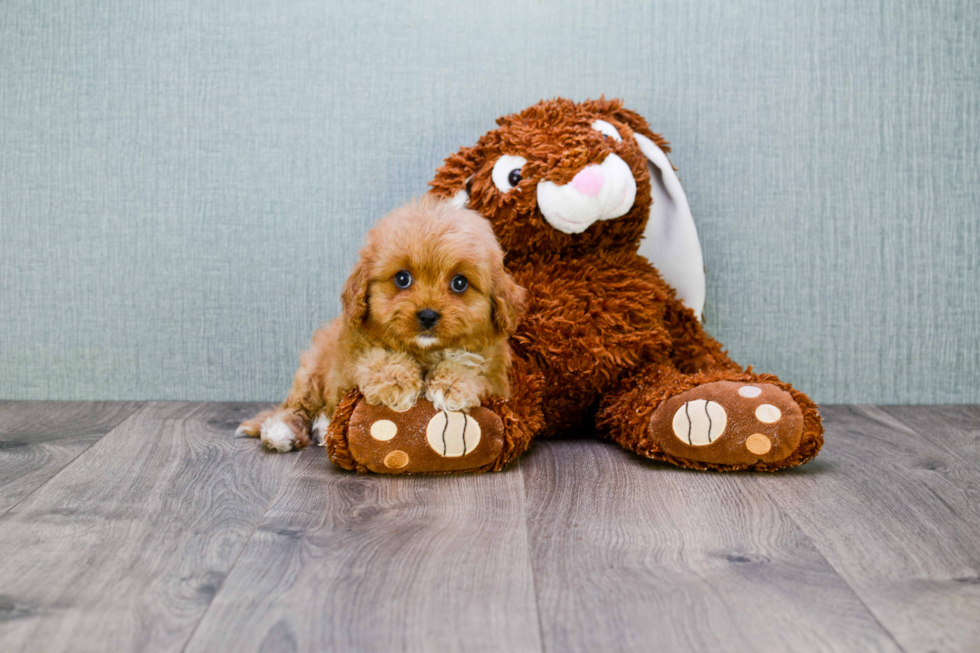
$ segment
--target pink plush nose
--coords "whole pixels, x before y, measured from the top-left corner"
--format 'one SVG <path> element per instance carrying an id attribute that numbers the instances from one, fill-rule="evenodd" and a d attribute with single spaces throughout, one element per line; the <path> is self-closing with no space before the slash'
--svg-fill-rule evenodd
<path id="1" fill-rule="evenodd" d="M 592 197 L 596 197 L 602 189 L 604 182 L 604 176 L 599 166 L 591 165 L 586 167 L 576 174 L 572 181 L 572 186 L 580 193 Z"/>

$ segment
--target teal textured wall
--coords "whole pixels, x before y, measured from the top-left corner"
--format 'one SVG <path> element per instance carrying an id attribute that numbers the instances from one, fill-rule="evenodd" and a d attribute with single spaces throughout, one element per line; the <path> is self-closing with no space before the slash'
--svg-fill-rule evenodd
<path id="1" fill-rule="evenodd" d="M 980 10 L 973 0 L 926 3 L 910 0 L 875 3 L 793 0 L 689 2 L 385 2 L 130 0 L 8 2 L 0 3 L 0 398 L 275 400 L 283 395 L 311 331 L 340 310 L 337 297 L 364 231 L 386 210 L 420 192 L 444 157 L 494 126 L 493 119 L 547 97 L 620 96 L 668 137 L 699 228 L 708 271 L 707 326 L 741 362 L 778 374 L 825 402 L 980 402 L 980 155 Z"/>

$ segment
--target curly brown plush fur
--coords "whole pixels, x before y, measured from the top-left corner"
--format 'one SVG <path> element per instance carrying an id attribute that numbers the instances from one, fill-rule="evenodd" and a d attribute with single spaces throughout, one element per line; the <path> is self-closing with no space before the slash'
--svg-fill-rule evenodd
<path id="1" fill-rule="evenodd" d="M 651 172 L 634 136 L 639 133 L 669 152 L 668 144 L 637 114 L 624 108 L 619 100 L 596 100 L 579 103 L 559 99 L 541 102 L 517 114 L 498 119 L 499 127 L 448 158 L 430 184 L 438 196 L 461 199 L 488 219 L 506 254 L 506 267 L 528 292 L 527 312 L 511 339 L 515 362 L 512 374 L 513 398 L 483 403 L 502 418 L 508 445 L 491 468 L 498 469 L 523 452 L 534 436 L 566 432 L 594 432 L 644 456 L 695 469 L 771 471 L 801 464 L 815 457 L 823 442 L 820 415 L 810 398 L 771 375 L 759 375 L 733 362 L 645 258 L 636 253 L 651 209 Z M 625 163 L 636 182 L 635 200 L 627 213 L 613 219 L 600 219 L 579 234 L 559 230 L 542 214 L 536 189 L 545 182 L 566 186 L 588 165 L 597 166 L 614 154 Z M 332 459 L 343 467 L 356 467 L 344 450 L 344 413 L 357 399 L 348 397 L 338 410 L 328 440 Z M 526 159 L 509 191 L 494 180 L 494 164 L 504 155 Z M 694 441 L 691 411 L 704 411 L 710 447 Z M 592 126 L 597 119 L 611 124 L 622 139 L 609 138 Z M 657 410 L 670 400 L 688 412 L 657 416 Z M 742 440 L 721 444 L 720 430 Z M 728 418 L 719 427 L 718 414 Z"/>

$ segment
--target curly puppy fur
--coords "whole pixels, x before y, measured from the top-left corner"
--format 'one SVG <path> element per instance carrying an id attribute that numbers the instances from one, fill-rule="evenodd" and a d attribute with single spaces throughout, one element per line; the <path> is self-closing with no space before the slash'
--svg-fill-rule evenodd
<path id="1" fill-rule="evenodd" d="M 422 394 L 440 410 L 459 411 L 476 407 L 486 396 L 509 397 L 510 350 L 507 339 L 514 331 L 525 307 L 525 292 L 504 269 L 503 254 L 488 222 L 474 211 L 457 207 L 428 195 L 385 216 L 366 236 L 366 243 L 342 293 L 343 315 L 314 333 L 312 347 L 302 355 L 290 394 L 278 409 L 261 413 L 239 426 L 238 433 L 261 437 L 267 447 L 281 451 L 300 448 L 320 439 L 344 394 L 356 387 L 370 404 L 383 404 L 398 412 L 408 410 Z M 459 276 L 466 282 L 460 291 Z"/>

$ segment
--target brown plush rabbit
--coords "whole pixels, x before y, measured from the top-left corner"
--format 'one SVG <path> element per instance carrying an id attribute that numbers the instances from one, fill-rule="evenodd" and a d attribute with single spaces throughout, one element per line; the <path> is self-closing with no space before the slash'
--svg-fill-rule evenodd
<path id="1" fill-rule="evenodd" d="M 435 193 L 475 210 L 488 219 L 506 254 L 506 267 L 528 292 L 527 312 L 511 340 L 514 356 L 511 400 L 490 397 L 470 413 L 439 413 L 425 400 L 403 414 L 367 404 L 355 390 L 342 399 L 325 442 L 333 462 L 345 468 L 389 473 L 497 470 L 523 452 L 535 436 L 567 432 L 594 432 L 646 457 L 698 469 L 773 471 L 812 460 L 824 442 L 818 407 L 805 395 L 771 375 L 757 374 L 736 364 L 702 328 L 699 319 L 704 297 L 703 266 L 698 238 L 681 186 L 666 156 L 666 142 L 639 116 L 614 99 L 578 103 L 556 98 L 498 120 L 498 128 L 447 159 L 431 184 Z"/>

